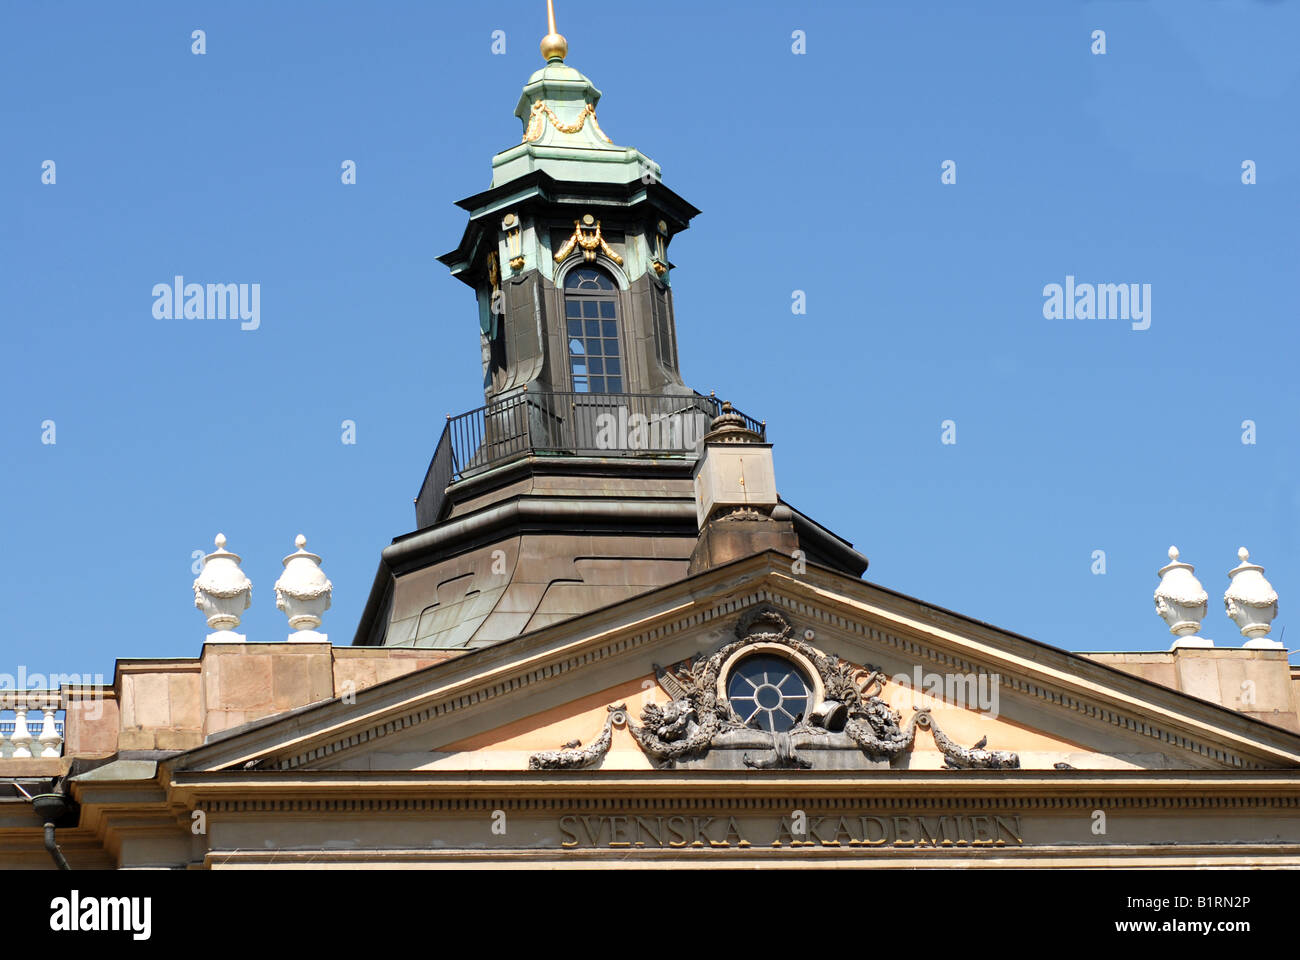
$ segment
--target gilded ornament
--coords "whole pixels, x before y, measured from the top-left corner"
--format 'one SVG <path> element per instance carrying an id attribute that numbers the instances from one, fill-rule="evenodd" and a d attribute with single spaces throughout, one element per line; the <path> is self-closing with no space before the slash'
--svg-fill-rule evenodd
<path id="1" fill-rule="evenodd" d="M 521 235 L 522 225 L 516 213 L 509 213 L 503 218 L 502 225 L 505 234 L 507 253 L 510 257 L 509 264 L 513 270 L 518 271 L 524 267 L 525 259 L 522 253 L 522 239 Z"/>
<path id="2" fill-rule="evenodd" d="M 589 103 L 580 112 L 576 121 L 570 125 L 562 122 L 552 108 L 540 99 L 532 105 L 528 125 L 521 142 L 532 142 L 540 139 L 544 130 L 544 124 L 547 119 L 557 131 L 564 134 L 575 134 L 581 131 L 590 117 L 593 129 L 602 140 L 612 144 L 610 138 L 604 134 L 596 119 L 595 107 Z"/>
<path id="3" fill-rule="evenodd" d="M 585 229 L 582 221 L 574 220 L 575 231 L 554 256 L 555 263 L 563 263 L 577 247 L 581 249 L 585 261 L 590 262 L 596 261 L 597 251 L 603 252 L 607 257 L 619 266 L 623 266 L 623 260 L 607 243 L 602 236 L 600 221 L 593 218 L 588 213 L 583 219 L 590 223 L 594 220 L 594 229 Z"/>
<path id="4" fill-rule="evenodd" d="M 651 264 L 657 276 L 663 277 L 668 268 L 666 256 L 666 246 L 667 224 L 661 219 L 658 223 L 658 230 L 655 237 L 655 250 Z"/>
<path id="5" fill-rule="evenodd" d="M 497 252 L 493 251 L 488 253 L 487 262 L 487 276 L 491 286 L 492 302 L 495 304 L 497 296 L 499 292 L 500 272 Z"/>
<path id="6" fill-rule="evenodd" d="M 547 61 L 556 60 L 562 61 L 567 54 L 567 40 L 557 31 L 554 13 L 553 0 L 548 0 L 548 33 L 542 40 L 540 46 L 541 53 Z"/>

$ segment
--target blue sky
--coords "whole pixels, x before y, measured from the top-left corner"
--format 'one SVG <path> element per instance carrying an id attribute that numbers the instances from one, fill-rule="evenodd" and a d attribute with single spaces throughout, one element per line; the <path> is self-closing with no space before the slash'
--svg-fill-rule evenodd
<path id="1" fill-rule="evenodd" d="M 672 246 L 681 363 L 688 382 L 768 421 L 782 495 L 870 556 L 869 580 L 1071 650 L 1165 649 L 1172 638 L 1152 610 L 1156 570 L 1176 542 L 1212 596 L 1204 633 L 1224 645 L 1241 643 L 1219 600 L 1243 543 L 1282 594 L 1276 637 L 1300 598 L 1300 431 L 1294 370 L 1300 181 L 1300 5 L 1268 2 L 784 3 L 610 5 L 558 0 L 571 63 L 600 86 L 603 130 L 662 163 L 665 183 L 705 211 Z M 546 27 L 542 0 L 483 5 L 403 2 L 42 3 L 0 3 L 0 213 L 1 377 L 0 671 L 112 672 L 114 657 L 198 656 L 207 627 L 192 605 L 192 555 L 224 530 L 255 586 L 241 630 L 254 640 L 282 639 L 288 631 L 271 589 L 296 533 L 305 533 L 336 587 L 323 630 L 349 644 L 384 544 L 414 527 L 413 502 L 445 416 L 482 403 L 476 311 L 470 292 L 434 259 L 457 244 L 465 216 L 452 202 L 487 187 L 491 155 L 520 139 L 513 109 Z M 261 328 L 243 332 L 236 321 L 154 319 L 151 288 L 179 273 L 194 281 L 261 283 Z M 1042 288 L 1069 275 L 1081 282 L 1151 284 L 1151 328 L 1136 332 L 1123 320 L 1044 320 Z M 806 291 L 808 315 L 791 315 L 792 290 Z M 357 185 L 340 184 L 342 161 L 357 162 Z M 943 420 L 956 421 L 957 444 L 940 444 Z M 191 54 L 192 30 L 206 31 L 206 55 Z M 342 420 L 356 421 L 356 445 L 341 443 Z M 491 54 L 492 31 L 506 31 L 506 55 Z M 1255 161 L 1258 183 L 1241 184 L 1242 161 Z M 793 30 L 806 31 L 807 54 L 791 53 Z M 1242 420 L 1256 421 L 1257 443 L 1242 444 Z M 957 184 L 940 183 L 943 161 L 956 162 Z M 1090 53 L 1095 29 L 1106 31 L 1106 55 Z M 41 184 L 43 161 L 56 161 L 56 184 Z M 1092 574 L 1093 550 L 1106 551 L 1106 574 Z M 41 443 L 44 420 L 56 422 L 56 444 Z"/>

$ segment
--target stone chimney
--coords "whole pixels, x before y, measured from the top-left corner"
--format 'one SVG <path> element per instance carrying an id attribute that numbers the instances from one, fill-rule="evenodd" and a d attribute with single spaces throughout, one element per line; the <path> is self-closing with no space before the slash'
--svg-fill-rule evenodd
<path id="1" fill-rule="evenodd" d="M 800 548 L 789 509 L 780 504 L 775 485 L 772 445 L 749 427 L 744 417 L 733 410 L 730 403 L 723 403 L 721 414 L 712 421 L 710 432 L 703 437 L 701 455 L 695 466 L 694 477 L 699 535 L 688 566 L 690 575 L 770 548 L 792 556 Z"/>

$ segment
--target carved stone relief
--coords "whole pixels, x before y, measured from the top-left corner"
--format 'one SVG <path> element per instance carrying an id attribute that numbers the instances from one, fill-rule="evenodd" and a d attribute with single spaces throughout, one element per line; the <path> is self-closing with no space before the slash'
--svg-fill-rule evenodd
<path id="1" fill-rule="evenodd" d="M 649 703 L 643 707 L 639 724 L 627 719 L 624 704 L 612 706 L 602 734 L 587 748 L 579 749 L 576 742 L 559 751 L 534 754 L 529 760 L 531 769 L 569 769 L 592 765 L 608 750 L 615 713 L 621 716 L 639 747 L 661 768 L 702 759 L 712 751 L 744 749 L 740 762 L 753 769 L 808 769 L 818 765 L 844 769 L 848 756 L 835 763 L 831 751 L 852 751 L 875 766 L 885 766 L 912 748 L 917 727 L 928 729 L 951 769 L 999 769 L 1020 767 L 1016 753 L 986 749 L 986 737 L 970 749 L 956 744 L 943 733 L 927 709 L 919 709 L 901 726 L 900 715 L 880 697 L 886 679 L 874 666 L 859 667 L 825 653 L 810 643 L 811 630 L 801 639 L 794 636 L 791 624 L 775 609 L 760 606 L 741 617 L 736 626 L 736 639 L 722 645 L 709 656 L 692 658 L 667 667 L 655 667 L 658 682 L 672 699 L 666 704 Z M 787 731 L 773 731 L 747 726 L 723 694 L 723 673 L 749 649 L 759 651 L 784 650 L 794 662 L 813 667 L 816 703 Z"/>
<path id="2" fill-rule="evenodd" d="M 620 703 L 607 707 L 608 713 L 602 731 L 599 736 L 586 747 L 581 747 L 581 741 L 572 741 L 563 745 L 560 750 L 539 752 L 529 756 L 529 768 L 536 770 L 555 770 L 578 769 L 593 765 L 607 753 L 612 741 L 612 730 L 614 726 L 622 726 L 628 722 L 625 704 Z"/>

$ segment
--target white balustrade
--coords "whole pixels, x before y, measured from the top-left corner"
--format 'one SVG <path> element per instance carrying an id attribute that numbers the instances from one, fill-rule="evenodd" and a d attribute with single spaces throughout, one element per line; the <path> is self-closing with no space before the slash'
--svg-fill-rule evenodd
<path id="1" fill-rule="evenodd" d="M 0 760 L 39 758 L 56 758 L 61 756 L 64 740 L 64 723 L 56 718 L 63 708 L 60 691 L 46 690 L 14 691 L 0 691 L 0 717 L 13 713 L 13 719 L 0 719 Z"/>

